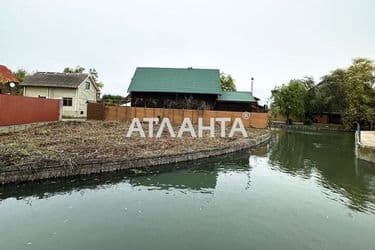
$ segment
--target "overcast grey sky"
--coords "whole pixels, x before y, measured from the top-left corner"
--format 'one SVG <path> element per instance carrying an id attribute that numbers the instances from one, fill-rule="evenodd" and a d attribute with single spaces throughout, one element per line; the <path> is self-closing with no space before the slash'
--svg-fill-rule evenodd
<path id="1" fill-rule="evenodd" d="M 82 0 L 0 0 L 0 63 L 9 66 L 12 70 L 24 68 L 30 71 L 60 71 L 66 66 L 80 65 L 88 68 L 93 67 L 97 69 L 104 84 L 104 93 L 125 94 L 131 78 L 136 66 L 217 68 L 232 75 L 235 79 L 239 90 L 250 90 L 250 77 L 255 76 L 254 94 L 264 100 L 269 97 L 272 88 L 291 79 L 311 75 L 317 80 L 324 74 L 335 68 L 348 66 L 352 58 L 361 56 L 375 59 L 375 0 L 310 0 L 248 1 L 162 0 L 104 1 Z"/>

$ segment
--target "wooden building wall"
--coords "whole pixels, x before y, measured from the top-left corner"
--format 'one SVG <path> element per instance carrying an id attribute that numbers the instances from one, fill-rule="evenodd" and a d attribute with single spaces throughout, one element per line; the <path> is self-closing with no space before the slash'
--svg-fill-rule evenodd
<path id="1" fill-rule="evenodd" d="M 140 92 L 131 92 L 131 107 L 161 108 L 186 109 L 210 110 L 214 109 L 217 95 L 207 94 L 193 94 L 171 93 L 162 93 Z"/>

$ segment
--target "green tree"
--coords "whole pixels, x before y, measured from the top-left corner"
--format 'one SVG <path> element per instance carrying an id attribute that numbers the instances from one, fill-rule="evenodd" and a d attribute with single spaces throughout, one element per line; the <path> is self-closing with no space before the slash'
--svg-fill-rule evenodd
<path id="1" fill-rule="evenodd" d="M 313 114 L 321 114 L 325 112 L 332 113 L 339 113 L 343 114 L 345 110 L 346 104 L 346 99 L 344 85 L 345 71 L 341 69 L 337 69 L 330 74 L 322 77 L 322 81 L 317 85 L 310 85 L 305 100 L 305 110 L 306 120 L 311 119 Z"/>
<path id="2" fill-rule="evenodd" d="M 291 117 L 292 116 L 300 118 L 304 117 L 305 107 L 305 100 L 307 93 L 306 82 L 303 80 L 294 79 L 296 80 L 291 80 L 288 84 L 284 84 L 280 87 L 276 87 L 276 88 L 272 90 L 272 96 L 271 111 L 274 113 L 278 113 L 285 116 L 287 124 L 292 124 Z"/>
<path id="3" fill-rule="evenodd" d="M 322 108 L 324 112 L 328 112 L 330 113 L 335 112 L 343 114 L 345 111 L 347 105 L 346 90 L 345 82 L 346 76 L 346 71 L 342 69 L 337 69 L 329 74 L 322 77 L 322 81 L 319 86 L 318 91 L 321 96 Z"/>
<path id="4" fill-rule="evenodd" d="M 98 73 L 95 68 L 91 68 L 90 67 L 89 72 L 93 78 L 97 86 L 101 89 L 102 89 L 104 84 L 100 81 L 99 82 L 99 77 Z"/>
<path id="5" fill-rule="evenodd" d="M 375 121 L 375 89 L 374 91 L 375 80 L 374 76 L 375 66 L 372 60 L 364 58 L 358 58 L 353 60 L 352 64 L 348 68 L 342 69 L 337 69 L 322 77 L 322 81 L 317 85 L 309 90 L 307 94 L 305 103 L 306 115 L 325 112 L 330 113 L 338 113 L 342 116 L 344 125 L 348 128 L 352 128 L 356 122 L 357 122 L 363 125 L 372 125 Z"/>
<path id="6" fill-rule="evenodd" d="M 310 119 L 312 115 L 313 114 L 318 113 L 322 113 L 324 109 L 323 104 L 323 98 L 319 88 L 315 87 L 313 87 L 308 90 L 305 97 L 305 112 Z"/>
<path id="7" fill-rule="evenodd" d="M 29 74 L 26 70 L 21 68 L 21 69 L 16 70 L 18 71 L 13 72 L 14 75 L 20 83 L 24 81 L 25 77 L 29 75 Z M 23 92 L 23 87 L 22 87 L 17 84 L 15 89 L 15 93 L 18 95 L 21 95 Z"/>
<path id="8" fill-rule="evenodd" d="M 271 106 L 271 111 L 279 113 L 289 117 L 292 113 L 299 118 L 302 114 L 302 106 L 299 102 L 301 95 L 303 91 L 297 91 L 302 86 L 306 91 L 303 108 L 306 118 L 310 118 L 313 114 L 326 112 L 329 113 L 340 113 L 344 124 L 348 128 L 352 128 L 357 122 L 363 125 L 372 127 L 375 122 L 375 66 L 374 61 L 366 58 L 356 58 L 348 68 L 342 69 L 337 69 L 322 77 L 322 81 L 318 85 L 314 85 L 314 80 L 310 77 L 298 80 L 293 80 L 287 85 L 277 88 L 272 91 L 272 96 L 273 102 Z M 294 84 L 300 84 L 298 89 L 295 85 L 293 91 L 290 86 Z M 294 106 L 290 104 L 294 102 Z"/>
<path id="9" fill-rule="evenodd" d="M 94 68 L 90 68 L 88 72 L 94 80 L 99 89 L 102 89 L 104 85 L 100 80 L 99 82 L 99 76 L 97 70 Z M 87 70 L 83 67 L 78 65 L 78 66 L 74 67 L 76 68 L 66 67 L 64 68 L 63 73 L 83 73 Z"/>
<path id="10" fill-rule="evenodd" d="M 363 58 L 356 58 L 350 66 L 345 72 L 345 79 L 344 83 L 346 100 L 346 109 L 344 113 L 343 120 L 344 124 L 348 127 L 353 127 L 353 124 L 357 122 L 363 125 L 373 124 L 375 122 L 374 118 L 375 100 L 375 91 L 374 87 L 375 81 L 374 75 L 375 71 L 375 65 L 373 61 L 369 59 Z"/>
<path id="11" fill-rule="evenodd" d="M 75 68 L 67 67 L 64 68 L 63 73 L 83 73 L 85 70 L 85 68 L 80 66 L 76 66 Z"/>
<path id="12" fill-rule="evenodd" d="M 236 91 L 236 88 L 235 81 L 230 74 L 226 74 L 223 72 L 220 73 L 220 77 L 221 89 L 224 91 Z"/>
<path id="13" fill-rule="evenodd" d="M 305 76 L 304 78 L 296 80 L 298 81 L 308 90 L 313 88 L 315 85 L 315 84 L 314 80 L 312 76 Z"/>
<path id="14" fill-rule="evenodd" d="M 102 101 L 107 104 L 121 104 L 123 99 L 125 98 L 119 95 L 115 95 L 105 94 L 102 97 Z"/>
<path id="15" fill-rule="evenodd" d="M 26 71 L 27 70 L 21 68 L 14 72 L 13 73 L 19 82 L 23 82 L 26 76 L 30 74 Z"/>

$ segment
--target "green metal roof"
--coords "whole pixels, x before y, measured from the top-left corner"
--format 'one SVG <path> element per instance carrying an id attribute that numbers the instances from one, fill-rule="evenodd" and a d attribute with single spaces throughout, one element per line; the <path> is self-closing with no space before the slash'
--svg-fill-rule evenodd
<path id="1" fill-rule="evenodd" d="M 222 92 L 220 86 L 219 69 L 206 69 L 184 68 L 152 68 L 138 67 L 135 72 L 127 92 L 158 92 L 181 93 L 215 94 L 219 94 Z"/>
<path id="2" fill-rule="evenodd" d="M 222 95 L 219 95 L 217 100 L 223 102 L 227 101 L 230 102 L 256 102 L 256 101 L 251 92 L 241 91 L 224 91 L 220 94 Z"/>

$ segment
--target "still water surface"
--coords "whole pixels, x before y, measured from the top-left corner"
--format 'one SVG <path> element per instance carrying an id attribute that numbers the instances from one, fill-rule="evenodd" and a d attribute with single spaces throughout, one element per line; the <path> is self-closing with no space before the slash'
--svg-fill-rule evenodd
<path id="1" fill-rule="evenodd" d="M 6 186 L 0 188 L 0 250 L 23 249 L 138 249 L 347 249 L 375 249 L 375 165 L 355 161 L 352 135 L 328 133 L 293 133 L 277 132 L 269 145 L 257 149 L 251 153 L 245 152 L 203 161 L 178 165 L 179 169 L 146 174 L 142 173 L 133 174 L 117 173 L 104 176 L 93 176 L 21 186 Z"/>

